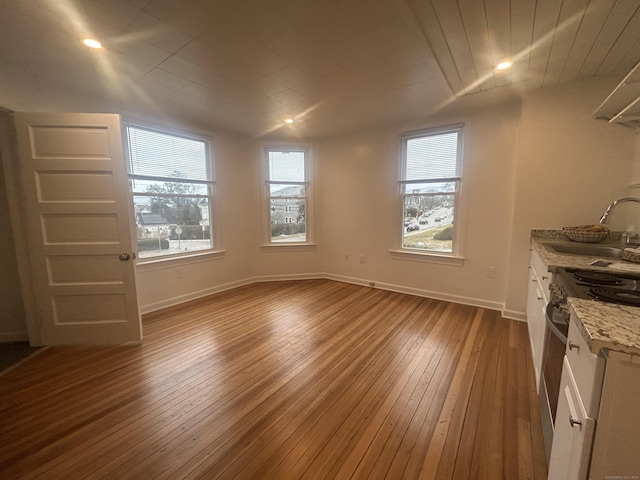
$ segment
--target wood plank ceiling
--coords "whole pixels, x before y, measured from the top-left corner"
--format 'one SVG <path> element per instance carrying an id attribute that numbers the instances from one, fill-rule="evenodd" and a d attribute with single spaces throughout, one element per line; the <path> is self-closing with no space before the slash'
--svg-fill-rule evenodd
<path id="1" fill-rule="evenodd" d="M 420 120 L 465 96 L 490 91 L 503 94 L 601 75 L 616 75 L 621 79 L 640 59 L 640 2 L 634 0 L 155 0 L 0 0 L 0 106 L 15 110 L 113 111 L 256 136 L 263 135 L 321 137 L 372 126 Z M 78 41 L 85 36 L 97 37 L 106 48 L 92 52 Z M 498 73 L 493 67 L 505 58 L 515 62 L 512 69 Z M 292 127 L 284 127 L 284 118 L 297 119 Z"/>

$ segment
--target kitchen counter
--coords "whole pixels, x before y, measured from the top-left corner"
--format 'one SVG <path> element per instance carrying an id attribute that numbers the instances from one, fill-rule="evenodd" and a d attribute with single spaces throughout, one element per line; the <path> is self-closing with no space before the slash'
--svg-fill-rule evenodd
<path id="1" fill-rule="evenodd" d="M 613 263 L 607 267 L 596 267 L 589 264 L 596 260 L 603 257 L 560 254 L 552 251 L 545 246 L 549 244 L 555 244 L 576 245 L 576 243 L 567 239 L 561 231 L 533 230 L 531 236 L 532 247 L 538 252 L 549 268 L 549 271 L 553 272 L 559 267 L 576 268 L 603 271 L 607 271 L 626 272 L 640 275 L 640 264 L 631 262 L 618 258 L 602 258 Z M 584 245 L 612 246 L 621 249 L 620 234 L 617 232 L 612 240 L 608 240 L 595 244 L 581 244 Z"/>
<path id="2" fill-rule="evenodd" d="M 599 354 L 602 349 L 607 349 L 632 354 L 640 355 L 640 308 L 636 307 L 617 305 L 594 300 L 570 298 L 569 303 L 573 314 L 571 318 L 578 319 L 578 327 L 593 354 Z M 589 264 L 600 257 L 573 255 L 568 255 L 556 253 L 546 248 L 546 244 L 576 244 L 565 238 L 563 231 L 533 230 L 531 234 L 531 246 L 538 252 L 550 271 L 553 272 L 559 267 L 577 268 L 604 271 L 626 272 L 640 275 L 640 264 L 630 262 L 620 259 L 607 258 L 612 264 L 607 267 L 595 267 Z M 612 234 L 613 240 L 606 240 L 597 245 L 608 245 L 620 247 L 620 234 Z"/>
<path id="3" fill-rule="evenodd" d="M 579 321 L 577 325 L 587 343 L 594 354 L 598 354 L 602 348 L 631 354 L 640 355 L 640 308 L 636 307 L 611 304 L 593 300 L 570 298 L 569 304 L 575 316 Z"/>

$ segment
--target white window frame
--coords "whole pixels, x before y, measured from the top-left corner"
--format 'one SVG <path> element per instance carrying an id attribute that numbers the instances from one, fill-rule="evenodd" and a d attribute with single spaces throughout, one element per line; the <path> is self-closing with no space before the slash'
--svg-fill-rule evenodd
<path id="1" fill-rule="evenodd" d="M 209 179 L 206 183 L 208 192 L 206 196 L 209 202 L 209 232 L 211 244 L 210 248 L 172 254 L 167 254 L 142 258 L 136 255 L 136 263 L 140 265 L 147 265 L 155 263 L 163 263 L 167 261 L 186 259 L 190 261 L 197 257 L 222 256 L 226 251 L 219 249 L 218 234 L 215 221 L 216 215 L 215 189 L 216 185 L 214 164 L 213 141 L 210 137 L 132 119 L 122 119 L 122 134 L 125 153 L 125 158 L 130 189 L 130 207 L 132 211 L 132 218 L 135 219 L 134 202 L 134 196 L 140 196 L 140 192 L 134 192 L 132 186 L 132 180 L 142 176 L 132 175 L 130 169 L 130 156 L 128 134 L 128 127 L 156 132 L 167 135 L 199 141 L 204 143 L 207 160 L 206 168 Z M 137 238 L 135 220 L 133 224 L 134 242 Z M 155 177 L 161 180 L 162 177 Z"/>
<path id="2" fill-rule="evenodd" d="M 315 249 L 313 224 L 314 216 L 312 177 L 312 148 L 308 145 L 270 144 L 263 146 L 262 152 L 263 192 L 262 198 L 264 203 L 263 212 L 263 242 L 261 249 L 265 251 L 276 250 L 307 251 Z M 305 229 L 306 239 L 303 243 L 299 241 L 285 242 L 281 241 L 277 242 L 272 241 L 271 232 L 272 223 L 271 216 L 271 200 L 270 187 L 273 184 L 305 185 Z M 304 152 L 304 182 L 287 182 L 270 179 L 269 168 L 269 152 Z"/>
<path id="3" fill-rule="evenodd" d="M 396 247 L 390 251 L 393 258 L 402 259 L 409 259 L 460 266 L 464 265 L 464 258 L 461 254 L 462 250 L 460 230 L 464 227 L 461 215 L 461 195 L 463 180 L 463 150 L 464 124 L 454 124 L 423 129 L 401 133 L 401 150 L 400 155 L 398 188 L 399 210 L 396 231 Z M 440 183 L 442 182 L 456 182 L 456 187 L 453 194 L 454 202 L 454 215 L 452 247 L 452 252 L 445 252 L 404 246 L 404 215 L 405 197 L 416 195 L 413 193 L 405 193 L 406 186 L 413 184 L 426 183 Z M 412 139 L 428 136 L 450 133 L 458 132 L 457 160 L 460 170 L 460 176 L 449 178 L 410 180 L 406 180 L 407 142 Z M 442 192 L 448 194 L 451 192 Z"/>

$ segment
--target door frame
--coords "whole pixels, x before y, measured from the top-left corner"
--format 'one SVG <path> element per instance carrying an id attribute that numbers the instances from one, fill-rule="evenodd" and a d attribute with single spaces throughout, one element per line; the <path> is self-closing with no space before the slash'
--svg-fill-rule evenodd
<path id="1" fill-rule="evenodd" d="M 33 277 L 33 266 L 29 252 L 28 227 L 26 221 L 25 207 L 23 201 L 23 196 L 19 157 L 17 147 L 16 132 L 8 110 L 0 115 L 0 155 L 2 159 L 12 232 L 14 241 L 15 252 L 24 309 L 28 339 L 31 346 L 44 346 L 40 320 L 40 316 L 35 287 L 35 281 Z"/>

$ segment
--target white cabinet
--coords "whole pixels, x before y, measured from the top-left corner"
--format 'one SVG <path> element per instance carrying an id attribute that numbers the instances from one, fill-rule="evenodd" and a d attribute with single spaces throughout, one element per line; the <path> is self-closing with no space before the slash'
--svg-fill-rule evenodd
<path id="1" fill-rule="evenodd" d="M 588 415 L 595 418 L 598 412 L 602 390 L 602 385 L 605 366 L 605 360 L 603 356 L 599 356 L 592 353 L 578 328 L 578 320 L 572 319 L 569 326 L 569 330 L 567 338 L 566 359 L 580 394 L 583 403 Z"/>
<path id="2" fill-rule="evenodd" d="M 572 319 L 569 326 L 566 353 L 564 358 L 553 440 L 549 465 L 549 480 L 586 479 L 590 464 L 597 414 L 600 400 L 605 363 L 604 358 L 592 354 L 578 329 L 576 321 Z"/>
<path id="3" fill-rule="evenodd" d="M 591 463 L 590 478 L 594 479 L 613 478 L 640 478 L 640 413 L 639 409 L 640 393 L 640 357 L 616 352 L 607 352 L 606 357 L 606 365 L 593 451 Z"/>
<path id="4" fill-rule="evenodd" d="M 526 312 L 530 342 L 536 382 L 536 387 L 539 389 L 543 360 L 543 354 L 546 332 L 546 315 L 545 311 L 548 303 L 549 291 L 549 286 L 551 279 L 551 275 L 547 270 L 545 263 L 536 251 L 532 249 L 529 270 L 529 278 L 527 295 Z"/>
<path id="5" fill-rule="evenodd" d="M 589 460 L 595 425 L 595 419 L 588 416 L 571 370 L 567 357 L 565 357 L 560 387 L 552 450 L 549 466 L 549 480 L 576 480 L 585 479 L 589 468 Z"/>
<path id="6" fill-rule="evenodd" d="M 567 347 L 563 368 L 549 469 L 549 480 L 624 478 L 637 478 L 640 473 L 640 412 L 637 407 L 640 396 L 640 357 L 632 355 L 608 351 L 600 355 L 592 354 L 577 327 L 577 320 L 572 318 L 569 331 Z"/>

